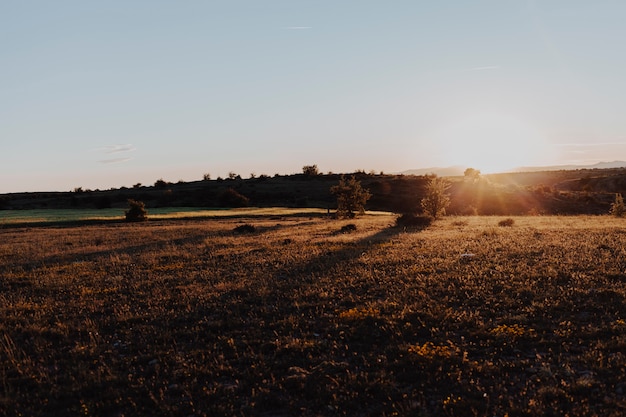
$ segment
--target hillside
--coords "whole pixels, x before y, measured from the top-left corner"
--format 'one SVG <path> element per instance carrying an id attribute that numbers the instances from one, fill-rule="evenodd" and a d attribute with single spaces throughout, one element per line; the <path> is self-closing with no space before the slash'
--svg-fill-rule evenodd
<path id="1" fill-rule="evenodd" d="M 223 179 L 189 182 L 169 183 L 159 180 L 152 186 L 142 186 L 105 190 L 77 190 L 70 192 L 19 193 L 0 195 L 0 209 L 85 208 L 97 208 L 126 207 L 128 199 L 143 200 L 148 208 L 163 207 L 237 207 L 246 205 L 260 207 L 317 207 L 331 210 L 335 208 L 335 201 L 329 190 L 340 180 L 341 174 L 313 175 L 295 174 L 289 175 L 264 176 L 246 179 Z M 452 184 L 450 214 L 605 214 L 616 193 L 626 194 L 626 168 L 612 168 L 512 173 L 483 175 L 478 182 L 462 176 L 448 177 Z M 366 207 L 371 210 L 402 212 L 419 211 L 419 205 L 428 176 L 370 174 L 359 172 L 352 174 L 373 194 Z"/>

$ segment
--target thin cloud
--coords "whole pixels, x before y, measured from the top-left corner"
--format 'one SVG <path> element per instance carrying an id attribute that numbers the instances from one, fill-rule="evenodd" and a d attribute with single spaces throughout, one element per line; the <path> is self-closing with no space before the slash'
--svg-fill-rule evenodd
<path id="1" fill-rule="evenodd" d="M 128 157 L 124 157 L 120 158 L 115 158 L 100 160 L 97 162 L 104 164 L 117 164 L 127 162 L 133 159 L 134 158 Z"/>
<path id="2" fill-rule="evenodd" d="M 131 144 L 115 144 L 117 145 L 112 145 L 101 147 L 96 149 L 96 151 L 102 152 L 108 154 L 118 153 L 125 152 L 131 152 L 137 149 Z"/>

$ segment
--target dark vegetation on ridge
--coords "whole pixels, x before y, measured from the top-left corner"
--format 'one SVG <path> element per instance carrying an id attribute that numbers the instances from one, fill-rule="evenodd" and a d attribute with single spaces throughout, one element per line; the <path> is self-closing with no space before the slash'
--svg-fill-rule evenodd
<path id="1" fill-rule="evenodd" d="M 274 206 L 336 208 L 336 199 L 329 190 L 341 179 L 341 174 L 320 174 L 305 171 L 301 174 L 268 176 L 262 175 L 246 179 L 234 174 L 230 178 L 211 180 L 207 178 L 201 181 L 170 183 L 159 178 L 153 186 L 136 185 L 132 187 L 106 190 L 83 190 L 80 186 L 69 192 L 16 193 L 0 195 L 0 209 L 83 208 L 125 208 L 129 199 L 145 202 L 146 208 L 163 207 L 269 207 Z M 617 193 L 626 193 L 626 168 L 592 169 L 482 175 L 478 177 L 449 177 L 451 202 L 447 214 L 472 215 L 577 214 L 606 214 Z M 412 212 L 420 205 L 429 176 L 370 174 L 357 171 L 354 176 L 372 195 L 367 204 L 366 209 L 401 213 Z"/>

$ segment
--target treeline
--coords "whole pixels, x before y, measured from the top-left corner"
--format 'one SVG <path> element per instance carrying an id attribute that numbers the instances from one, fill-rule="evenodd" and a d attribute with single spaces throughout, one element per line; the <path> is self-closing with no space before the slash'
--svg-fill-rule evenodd
<path id="1" fill-rule="evenodd" d="M 341 174 L 320 174 L 315 165 L 305 166 L 301 174 L 250 177 L 245 179 L 233 173 L 227 178 L 211 179 L 207 173 L 201 181 L 171 183 L 160 179 L 150 186 L 136 185 L 132 187 L 107 190 L 83 190 L 80 186 L 69 192 L 4 194 L 0 198 L 0 209 L 83 208 L 127 208 L 129 199 L 143 202 L 147 208 L 158 207 L 193 207 L 220 208 L 254 206 L 259 207 L 314 207 L 336 209 L 337 199 L 330 190 L 340 182 Z M 604 177 L 599 171 L 592 177 L 576 178 L 576 173 L 544 173 L 543 177 L 533 174 L 534 182 L 528 181 L 528 174 L 508 174 L 504 176 L 481 176 L 479 171 L 473 170 L 463 177 L 450 177 L 448 214 L 471 215 L 578 214 L 606 214 L 615 200 L 615 193 L 626 193 L 626 173 L 612 171 Z M 395 175 L 357 172 L 346 176 L 354 177 L 371 195 L 366 204 L 366 209 L 406 213 L 419 212 L 431 176 Z M 516 185 L 516 175 L 521 181 L 525 185 Z M 553 178 L 561 179 L 558 183 Z"/>

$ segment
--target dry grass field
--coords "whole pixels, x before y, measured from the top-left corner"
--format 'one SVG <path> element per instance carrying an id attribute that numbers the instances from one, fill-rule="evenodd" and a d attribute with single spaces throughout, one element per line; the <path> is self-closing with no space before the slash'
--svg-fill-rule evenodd
<path id="1" fill-rule="evenodd" d="M 0 229 L 0 415 L 50 416 L 619 416 L 626 414 L 626 228 L 624 220 L 608 217 L 514 217 L 512 222 L 500 217 L 447 217 L 420 231 L 393 227 L 395 218 L 389 215 L 367 216 L 350 221 L 327 220 L 321 217 L 267 215 L 259 217 L 151 221 L 143 224 L 101 224 L 76 227 L 11 227 Z M 247 223 L 256 227 L 253 232 L 237 232 L 236 227 Z M 340 232 L 349 222 L 357 226 L 355 231 Z"/>

